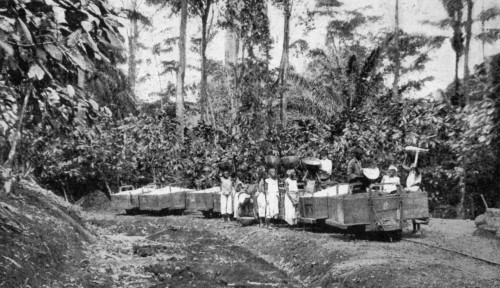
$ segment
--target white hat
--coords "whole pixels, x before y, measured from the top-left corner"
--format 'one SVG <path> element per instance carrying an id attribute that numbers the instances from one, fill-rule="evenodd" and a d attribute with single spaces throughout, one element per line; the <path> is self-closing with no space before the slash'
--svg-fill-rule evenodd
<path id="1" fill-rule="evenodd" d="M 398 170 L 396 166 L 392 165 L 390 165 L 388 170 L 395 170 L 397 173 Z"/>

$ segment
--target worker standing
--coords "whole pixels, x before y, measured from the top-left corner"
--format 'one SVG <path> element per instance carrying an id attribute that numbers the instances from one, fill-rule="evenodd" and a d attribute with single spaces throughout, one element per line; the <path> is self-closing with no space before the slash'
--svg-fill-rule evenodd
<path id="1" fill-rule="evenodd" d="M 220 181 L 221 183 L 220 187 L 221 191 L 221 198 L 220 202 L 221 206 L 221 214 L 225 221 L 227 222 L 232 212 L 233 201 L 232 196 L 233 184 L 228 171 L 224 171 L 222 177 L 220 177 Z"/>
<path id="2" fill-rule="evenodd" d="M 269 178 L 265 179 L 265 183 L 266 205 L 267 203 L 266 212 L 266 225 L 269 229 L 269 224 L 272 219 L 277 219 L 279 212 L 279 192 L 277 176 L 276 171 L 273 167 L 269 171 Z"/>
<path id="3" fill-rule="evenodd" d="M 321 162 L 319 174 L 319 177 L 321 181 L 326 181 L 330 179 L 332 172 L 332 167 L 333 165 L 331 160 L 329 159 L 328 158 L 328 152 L 325 150 L 324 149 L 321 153 L 321 157 L 320 162 Z"/>
<path id="4" fill-rule="evenodd" d="M 359 148 L 355 148 L 352 152 L 352 157 L 347 166 L 347 174 L 349 183 L 353 183 L 359 181 L 359 178 L 362 177 L 362 169 L 361 162 L 363 155 L 363 151 Z"/>

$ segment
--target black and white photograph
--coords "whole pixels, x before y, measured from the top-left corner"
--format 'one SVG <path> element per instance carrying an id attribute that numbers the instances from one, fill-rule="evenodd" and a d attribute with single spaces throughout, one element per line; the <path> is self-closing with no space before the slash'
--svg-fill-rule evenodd
<path id="1" fill-rule="evenodd" d="M 211 287 L 270 288 L 400 288 L 500 288 L 500 0 L 0 0 L 0 288 L 166 288 Z"/>

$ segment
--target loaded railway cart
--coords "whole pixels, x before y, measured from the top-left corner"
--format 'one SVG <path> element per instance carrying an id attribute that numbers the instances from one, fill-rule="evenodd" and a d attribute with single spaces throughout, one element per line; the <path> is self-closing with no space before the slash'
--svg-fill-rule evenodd
<path id="1" fill-rule="evenodd" d="M 352 192 L 355 184 L 339 184 L 313 194 L 306 195 L 299 197 L 299 201 L 300 217 L 299 222 L 306 223 L 321 223 L 346 230 L 347 232 L 359 235 L 366 232 L 373 232 L 378 231 L 388 233 L 391 238 L 397 240 L 401 239 L 402 231 L 405 221 L 417 219 L 429 219 L 428 200 L 428 195 L 424 192 L 406 192 L 399 185 L 397 193 L 392 194 L 380 192 L 382 184 L 371 184 L 367 192 L 354 194 Z"/>
<path id="2" fill-rule="evenodd" d="M 218 187 L 214 187 L 202 190 L 192 191 L 186 194 L 186 206 L 187 210 L 192 211 L 200 211 L 205 218 L 210 218 L 221 212 L 220 211 L 220 187 L 216 186 Z"/>
<path id="3" fill-rule="evenodd" d="M 186 197 L 187 193 L 195 190 L 185 188 L 177 187 L 172 187 L 168 186 L 163 188 L 154 190 L 146 193 L 141 194 L 138 196 L 139 200 L 139 210 L 144 211 L 164 213 L 175 213 L 179 214 L 186 210 Z"/>
<path id="4" fill-rule="evenodd" d="M 111 203 L 113 208 L 119 209 L 123 209 L 127 214 L 131 214 L 139 210 L 139 195 L 145 193 L 155 190 L 155 185 L 152 184 L 136 189 L 131 185 L 125 185 L 120 187 L 118 192 L 114 194 L 111 194 Z"/>

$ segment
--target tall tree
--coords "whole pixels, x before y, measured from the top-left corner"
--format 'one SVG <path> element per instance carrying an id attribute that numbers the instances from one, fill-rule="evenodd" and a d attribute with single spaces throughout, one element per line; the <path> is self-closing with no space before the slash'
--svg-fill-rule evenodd
<path id="1" fill-rule="evenodd" d="M 472 26 L 473 22 L 472 18 L 473 8 L 473 0 L 466 0 L 467 12 L 466 20 L 465 25 L 465 36 L 464 59 L 464 66 L 463 89 L 463 95 L 467 104 L 471 103 L 470 102 L 470 96 L 468 91 L 469 87 L 469 78 L 470 74 L 469 65 L 469 60 L 470 44 L 472 36 Z"/>
<path id="2" fill-rule="evenodd" d="M 178 44 L 179 52 L 179 61 L 177 69 L 177 75 L 176 98 L 176 117 L 179 125 L 178 130 L 179 136 L 182 140 L 184 137 L 184 83 L 186 64 L 186 38 L 187 18 L 187 14 L 188 0 L 182 0 L 181 6 L 180 25 L 179 46 Z"/>
<path id="3" fill-rule="evenodd" d="M 209 119 L 208 114 L 208 107 L 207 80 L 207 62 L 206 51 L 208 44 L 210 40 L 213 36 L 211 32 L 212 23 L 209 23 L 209 17 L 212 11 L 212 7 L 216 0 L 190 0 L 190 6 L 193 13 L 201 18 L 202 29 L 201 32 L 201 42 L 200 46 L 201 64 L 200 98 L 199 102 L 201 115 L 202 120 L 206 121 Z"/>
<path id="4" fill-rule="evenodd" d="M 280 75 L 281 89 L 282 89 L 280 97 L 280 117 L 282 126 L 286 128 L 287 120 L 287 104 L 288 90 L 287 83 L 289 60 L 289 56 L 290 28 L 291 6 L 290 0 L 283 0 L 284 26 L 283 49 L 280 67 Z"/>
<path id="5" fill-rule="evenodd" d="M 399 0 L 395 0 L 395 20 L 394 41 L 395 45 L 394 50 L 395 53 L 394 58 L 395 61 L 393 87 L 392 93 L 394 99 L 396 99 L 400 96 L 398 95 L 399 85 L 398 85 L 400 74 L 399 76 L 400 70 L 400 58 L 399 37 Z"/>
<path id="6" fill-rule="evenodd" d="M 462 0 L 442 0 L 444 6 L 451 20 L 451 25 L 453 29 L 453 35 L 451 40 L 451 44 L 453 49 L 455 53 L 455 88 L 454 95 L 452 99 L 452 103 L 456 105 L 462 105 L 464 100 L 460 93 L 460 83 L 458 74 L 459 72 L 459 62 L 464 49 L 462 27 L 463 5 Z"/>
<path id="7" fill-rule="evenodd" d="M 138 6 L 138 0 L 131 0 L 131 7 L 129 17 L 131 23 L 130 28 L 128 34 L 128 50 L 129 54 L 128 63 L 128 77 L 130 85 L 132 91 L 135 91 L 136 84 L 137 70 L 137 65 L 136 52 L 139 35 L 138 18 L 138 14 L 137 10 Z"/>

